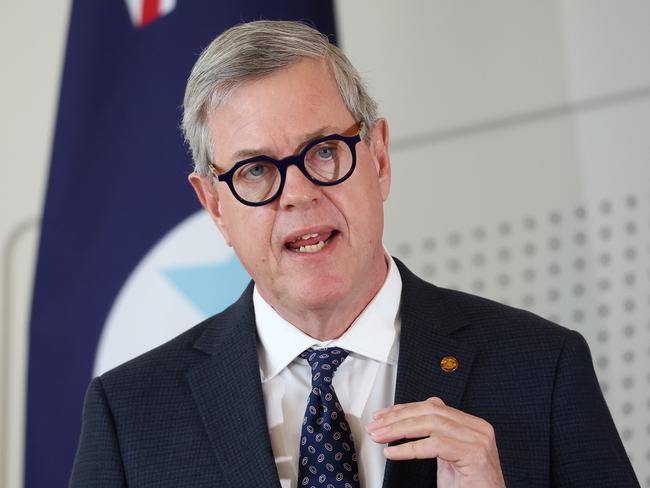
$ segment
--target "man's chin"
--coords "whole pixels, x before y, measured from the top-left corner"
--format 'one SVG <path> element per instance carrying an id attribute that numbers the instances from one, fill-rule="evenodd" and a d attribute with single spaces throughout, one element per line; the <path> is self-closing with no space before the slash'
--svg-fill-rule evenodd
<path id="1" fill-rule="evenodd" d="M 315 309 L 320 309 L 335 308 L 340 305 L 342 300 L 344 300 L 346 295 L 344 291 L 346 289 L 341 280 L 330 280 L 324 277 L 309 280 L 298 287 L 293 289 L 292 294 L 292 300 L 301 304 L 304 308 Z"/>

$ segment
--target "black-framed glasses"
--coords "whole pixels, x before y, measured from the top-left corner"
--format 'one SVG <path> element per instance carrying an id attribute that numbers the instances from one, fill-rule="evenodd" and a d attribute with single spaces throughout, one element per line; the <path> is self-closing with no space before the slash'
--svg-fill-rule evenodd
<path id="1" fill-rule="evenodd" d="M 218 180 L 227 183 L 232 193 L 241 203 L 251 206 L 261 206 L 269 203 L 280 195 L 285 184 L 288 166 L 296 165 L 307 179 L 316 185 L 331 186 L 341 183 L 351 176 L 356 166 L 356 144 L 365 136 L 366 126 L 361 121 L 358 125 L 358 133 L 353 136 L 334 134 L 310 141 L 299 154 L 277 160 L 264 155 L 257 156 L 237 162 L 231 169 L 218 175 L 216 165 L 210 163 L 211 170 Z"/>

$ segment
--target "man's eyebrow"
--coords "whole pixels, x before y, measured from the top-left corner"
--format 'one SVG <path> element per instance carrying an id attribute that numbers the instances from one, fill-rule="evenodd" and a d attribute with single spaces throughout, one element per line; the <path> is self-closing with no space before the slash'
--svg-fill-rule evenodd
<path id="1" fill-rule="evenodd" d="M 330 126 L 324 126 L 309 133 L 304 136 L 293 154 L 297 154 L 305 145 L 314 140 L 323 137 L 336 133 L 336 129 Z M 271 148 L 261 148 L 257 149 L 244 149 L 236 151 L 231 158 L 233 162 L 237 162 L 243 160 L 257 156 L 264 155 L 268 155 L 272 153 Z"/>

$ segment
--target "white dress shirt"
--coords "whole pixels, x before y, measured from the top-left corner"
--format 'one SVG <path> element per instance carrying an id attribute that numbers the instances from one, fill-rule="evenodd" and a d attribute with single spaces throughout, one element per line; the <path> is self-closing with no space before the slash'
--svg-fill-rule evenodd
<path id="1" fill-rule="evenodd" d="M 307 335 L 285 320 L 254 290 L 253 297 L 258 337 L 258 355 L 269 431 L 277 469 L 283 488 L 297 487 L 299 445 L 302 423 L 311 387 L 311 371 L 306 359 L 299 358 L 299 354 L 310 347 L 339 347 L 349 351 L 349 355 L 337 370 L 333 379 L 333 385 L 351 428 L 357 453 L 361 488 L 378 488 L 382 486 L 385 463 L 383 447 L 370 439 L 364 427 L 372 421 L 372 414 L 379 409 L 393 404 L 396 378 L 400 326 L 398 314 L 402 283 L 395 262 L 388 256 L 389 271 L 382 288 L 345 333 L 338 339 L 322 342 Z"/>

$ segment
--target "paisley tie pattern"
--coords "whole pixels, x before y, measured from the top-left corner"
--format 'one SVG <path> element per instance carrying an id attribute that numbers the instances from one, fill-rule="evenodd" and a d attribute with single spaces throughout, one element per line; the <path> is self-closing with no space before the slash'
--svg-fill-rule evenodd
<path id="1" fill-rule="evenodd" d="M 312 387 L 303 421 L 300 444 L 298 487 L 316 488 L 320 487 L 331 488 L 360 488 L 356 453 L 350 429 L 345 419 L 344 413 L 332 385 L 332 379 L 335 372 L 349 353 L 341 348 L 332 347 L 318 350 L 310 348 L 302 353 L 301 357 L 307 359 L 311 367 L 312 375 Z"/>

